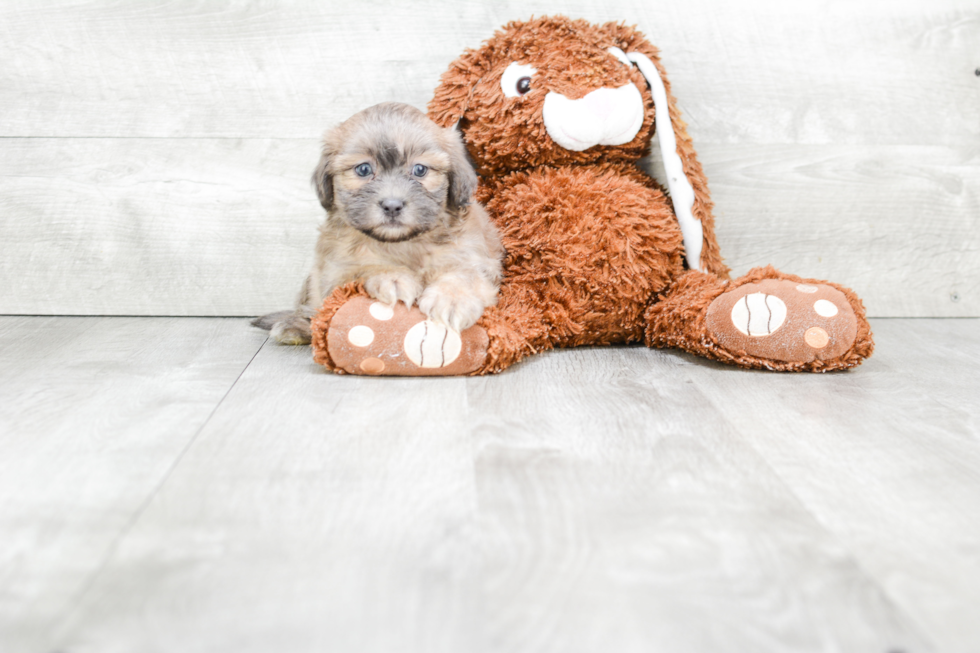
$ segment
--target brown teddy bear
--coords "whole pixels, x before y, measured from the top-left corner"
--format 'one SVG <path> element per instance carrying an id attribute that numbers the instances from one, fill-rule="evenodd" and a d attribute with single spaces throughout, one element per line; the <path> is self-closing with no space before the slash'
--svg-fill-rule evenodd
<path id="1" fill-rule="evenodd" d="M 655 49 L 636 28 L 614 23 L 599 25 L 558 16 L 507 24 L 477 50 L 469 50 L 449 66 L 429 106 L 429 117 L 442 126 L 458 125 L 481 179 L 477 196 L 501 231 L 506 256 L 498 306 L 489 308 L 477 324 L 459 335 L 427 320 L 417 308 L 383 310 L 356 285 L 341 287 L 328 297 L 312 325 L 315 360 L 338 373 L 404 375 L 482 374 L 499 372 L 528 355 L 556 347 L 642 342 L 651 347 L 672 347 L 744 367 L 788 371 L 826 371 L 856 366 L 873 351 L 871 333 L 861 301 L 851 290 L 825 281 L 798 278 L 764 266 L 732 282 L 716 242 L 707 183 Z M 668 180 L 665 189 L 636 165 L 648 153 L 655 129 L 659 133 Z"/>

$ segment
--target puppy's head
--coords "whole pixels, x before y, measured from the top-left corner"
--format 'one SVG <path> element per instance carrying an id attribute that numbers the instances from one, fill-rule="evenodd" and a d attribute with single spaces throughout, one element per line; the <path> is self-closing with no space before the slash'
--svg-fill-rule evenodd
<path id="1" fill-rule="evenodd" d="M 477 183 L 477 177 L 466 157 L 466 151 L 457 132 L 439 127 L 413 106 L 396 103 L 383 103 L 362 111 L 325 134 L 321 159 L 312 179 L 318 196 L 330 219 L 340 220 L 355 229 L 381 242 L 399 242 L 411 239 L 455 220 L 470 200 Z"/>

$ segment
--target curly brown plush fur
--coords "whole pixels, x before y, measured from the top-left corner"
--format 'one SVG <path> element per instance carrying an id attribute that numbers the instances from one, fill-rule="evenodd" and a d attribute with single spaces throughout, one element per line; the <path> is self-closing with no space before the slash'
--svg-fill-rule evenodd
<path id="1" fill-rule="evenodd" d="M 311 321 L 311 336 L 315 362 L 337 373 L 344 373 L 342 369 L 336 365 L 330 354 L 327 342 L 327 336 L 331 320 L 340 308 L 351 298 L 360 296 L 369 297 L 368 293 L 361 284 L 351 283 L 337 288 L 331 295 L 327 297 L 323 305 L 317 314 Z"/>
<path id="2" fill-rule="evenodd" d="M 482 181 L 476 195 L 500 230 L 506 254 L 499 302 L 477 322 L 489 335 L 486 359 L 472 374 L 496 373 L 533 353 L 555 347 L 641 342 L 653 347 L 673 347 L 743 367 L 792 371 L 826 371 L 854 366 L 871 354 L 873 344 L 861 301 L 848 289 L 818 280 L 806 280 L 766 267 L 730 282 L 716 241 L 707 182 L 655 49 L 638 30 L 621 24 L 596 25 L 559 16 L 507 24 L 478 49 L 465 52 L 445 73 L 429 107 L 429 117 L 442 126 L 458 124 Z M 693 213 L 704 229 L 699 271 L 687 269 L 682 234 L 667 190 L 636 166 L 649 151 L 655 123 L 652 94 L 639 70 L 611 54 L 610 48 L 646 55 L 658 69 L 665 85 L 681 163 L 694 191 Z M 643 122 L 631 141 L 573 151 L 556 143 L 542 115 L 549 93 L 575 101 L 600 88 L 619 89 L 632 83 L 638 90 L 643 102 Z M 328 299 L 313 329 L 325 335 L 332 315 L 355 290 L 344 288 Z M 516 94 L 502 82 L 513 63 L 534 71 Z M 317 345 L 317 361 L 334 370 L 322 334 Z M 759 333 L 759 306 L 772 313 L 761 324 L 773 332 Z M 707 319 L 714 305 L 715 321 Z"/>
<path id="3" fill-rule="evenodd" d="M 599 25 L 558 16 L 507 24 L 478 50 L 468 50 L 445 72 L 429 106 L 430 118 L 446 127 L 458 121 L 469 151 L 483 180 L 531 167 L 608 162 L 634 163 L 649 153 L 654 124 L 653 100 L 642 74 L 635 68 L 626 68 L 608 54 L 608 47 L 615 46 L 626 52 L 640 52 L 648 56 L 658 68 L 666 88 L 672 120 L 677 128 L 678 151 L 695 191 L 694 214 L 704 226 L 702 264 L 708 271 L 727 278 L 729 270 L 723 263 L 714 234 L 714 222 L 707 182 L 659 58 L 659 51 L 636 29 L 616 22 Z M 641 90 L 645 107 L 643 125 L 633 140 L 623 145 L 593 147 L 578 153 L 563 148 L 549 138 L 541 117 L 545 93 L 534 92 L 547 89 L 577 100 L 593 89 L 618 87 L 631 82 Z M 515 61 L 532 64 L 538 71 L 532 83 L 532 91 L 516 102 L 501 93 L 499 79 L 507 65 Z M 636 170 L 651 187 L 659 187 L 651 178 Z"/>

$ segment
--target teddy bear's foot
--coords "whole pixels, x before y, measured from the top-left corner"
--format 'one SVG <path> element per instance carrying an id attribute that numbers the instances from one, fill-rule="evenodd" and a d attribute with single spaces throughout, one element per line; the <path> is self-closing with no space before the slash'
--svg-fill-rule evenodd
<path id="1" fill-rule="evenodd" d="M 332 317 L 326 336 L 326 345 L 335 370 L 360 375 L 415 376 L 445 376 L 471 373 L 483 364 L 487 356 L 488 338 L 486 330 L 478 325 L 457 333 L 431 321 L 416 307 L 410 308 L 400 301 L 392 307 L 365 296 L 355 296 L 344 303 Z"/>
<path id="2" fill-rule="evenodd" d="M 790 364 L 807 364 L 818 361 L 820 366 L 831 366 L 853 347 L 858 333 L 858 319 L 847 297 L 840 291 L 828 285 L 780 279 L 764 279 L 753 283 L 742 285 L 715 298 L 708 308 L 705 323 L 708 333 L 718 345 L 737 357 L 747 356 Z"/>

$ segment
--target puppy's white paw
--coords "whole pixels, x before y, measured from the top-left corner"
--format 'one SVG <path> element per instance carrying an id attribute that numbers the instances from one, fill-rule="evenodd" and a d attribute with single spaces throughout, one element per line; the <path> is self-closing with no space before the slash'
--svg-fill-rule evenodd
<path id="1" fill-rule="evenodd" d="M 481 298 L 467 289 L 451 284 L 438 284 L 427 287 L 419 300 L 419 309 L 432 320 L 456 331 L 460 332 L 475 324 L 484 311 L 485 305 Z"/>
<path id="2" fill-rule="evenodd" d="M 402 272 L 386 272 L 370 276 L 364 283 L 365 289 L 371 297 L 385 304 L 393 305 L 399 300 L 409 307 L 413 305 L 422 291 L 421 281 L 413 275 Z"/>

